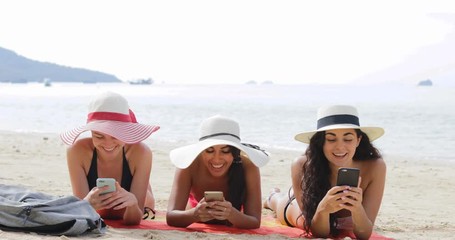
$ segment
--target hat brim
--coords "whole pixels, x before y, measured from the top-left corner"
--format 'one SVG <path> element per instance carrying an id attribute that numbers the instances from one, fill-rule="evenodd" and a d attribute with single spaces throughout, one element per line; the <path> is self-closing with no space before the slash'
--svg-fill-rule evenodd
<path id="1" fill-rule="evenodd" d="M 170 157 L 171 161 L 177 168 L 184 169 L 190 166 L 199 154 L 204 150 L 212 146 L 219 145 L 229 145 L 237 148 L 246 154 L 251 161 L 258 167 L 264 166 L 268 163 L 269 159 L 269 153 L 262 150 L 258 150 L 238 143 L 227 140 L 217 139 L 205 139 L 207 140 L 200 141 L 194 144 L 189 145 L 174 149 L 170 153 Z"/>
<path id="2" fill-rule="evenodd" d="M 80 134 L 86 131 L 95 131 L 103 133 L 111 136 L 127 144 L 132 144 L 140 142 L 144 140 L 150 136 L 153 132 L 157 131 L 161 127 L 153 125 L 148 125 L 136 123 L 115 121 L 108 121 L 105 120 L 101 121 L 94 121 L 66 132 L 62 133 L 60 136 L 63 142 L 68 145 L 72 145 Z"/>
<path id="3" fill-rule="evenodd" d="M 371 142 L 381 137 L 384 133 L 384 129 L 380 127 L 359 127 L 355 125 L 345 124 L 342 124 L 338 125 L 332 125 L 329 127 L 307 132 L 300 133 L 295 136 L 295 140 L 305 143 L 309 144 L 310 140 L 313 136 L 315 134 L 318 132 L 329 130 L 338 129 L 359 129 L 367 135 L 370 141 Z"/>

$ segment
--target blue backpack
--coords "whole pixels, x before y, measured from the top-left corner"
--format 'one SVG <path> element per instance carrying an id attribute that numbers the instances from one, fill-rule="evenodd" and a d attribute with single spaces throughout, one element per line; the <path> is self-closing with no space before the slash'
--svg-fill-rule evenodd
<path id="1" fill-rule="evenodd" d="M 58 197 L 30 190 L 23 187 L 0 184 L 0 230 L 13 231 L 33 232 L 41 234 L 56 235 L 64 235 L 71 236 L 90 233 L 97 234 L 105 233 L 106 225 L 99 215 L 91 206 L 87 201 L 79 199 L 73 196 Z"/>

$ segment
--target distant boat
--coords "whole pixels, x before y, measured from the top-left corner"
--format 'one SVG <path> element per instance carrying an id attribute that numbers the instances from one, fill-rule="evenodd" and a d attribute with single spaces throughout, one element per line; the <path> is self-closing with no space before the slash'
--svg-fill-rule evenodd
<path id="1" fill-rule="evenodd" d="M 429 79 L 425 79 L 427 80 L 423 80 L 418 83 L 418 86 L 432 86 L 433 84 L 431 80 Z"/>
<path id="2" fill-rule="evenodd" d="M 154 83 L 154 81 L 150 78 L 146 79 L 140 79 L 127 81 L 130 83 L 128 84 L 137 85 L 150 85 Z"/>
<path id="3" fill-rule="evenodd" d="M 48 78 L 46 78 L 42 81 L 44 82 L 44 86 L 47 87 L 49 87 L 53 84 L 51 84 L 51 80 Z"/>

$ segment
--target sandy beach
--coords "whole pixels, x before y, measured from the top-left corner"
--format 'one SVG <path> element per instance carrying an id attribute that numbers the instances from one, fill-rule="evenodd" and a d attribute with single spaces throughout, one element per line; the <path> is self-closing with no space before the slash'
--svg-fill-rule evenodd
<path id="1" fill-rule="evenodd" d="M 385 192 L 381 208 L 375 224 L 375 232 L 396 239 L 453 239 L 455 231 L 455 206 L 453 202 L 455 195 L 454 181 L 452 177 L 455 169 L 455 160 L 450 163 L 440 163 L 434 159 L 408 159 L 403 156 L 384 155 L 388 166 Z M 35 133 L 19 133 L 2 131 L 0 135 L 0 184 L 22 185 L 35 190 L 55 195 L 71 195 L 71 190 L 65 156 L 66 147 L 60 140 L 57 134 Z M 152 138 L 145 141 L 154 150 L 154 156 L 151 182 L 157 202 L 157 211 L 165 211 L 174 173 L 174 168 L 168 157 L 169 150 L 180 145 L 176 143 L 160 142 Z M 96 239 L 245 239 L 280 239 L 280 236 L 259 236 L 243 234 L 225 235 L 202 233 L 192 233 L 177 231 L 115 229 L 109 228 L 106 234 Z M 302 152 L 274 149 L 266 149 L 273 154 L 271 160 L 261 171 L 262 179 L 262 195 L 264 200 L 272 187 L 287 189 L 290 185 L 289 169 L 291 160 Z M 38 235 L 34 234 L 0 231 L 0 239 L 68 239 L 64 236 L 58 237 Z M 262 214 L 270 214 L 269 210 L 264 210 Z M 93 238 L 81 235 L 80 239 Z"/>

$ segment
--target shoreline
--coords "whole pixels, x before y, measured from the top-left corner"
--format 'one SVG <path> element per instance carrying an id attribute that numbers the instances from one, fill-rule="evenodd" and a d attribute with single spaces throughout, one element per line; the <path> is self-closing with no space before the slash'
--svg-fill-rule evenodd
<path id="1" fill-rule="evenodd" d="M 453 203 L 455 196 L 452 177 L 455 166 L 455 161 L 441 163 L 430 159 L 410 159 L 405 156 L 383 155 L 388 167 L 384 196 L 375 225 L 374 231 L 382 235 L 398 239 L 416 239 L 421 238 L 444 239 L 452 239 L 455 226 Z M 66 162 L 65 151 L 66 147 L 60 140 L 58 134 L 52 133 L 35 133 L 0 131 L 0 183 L 11 185 L 21 185 L 39 191 L 54 195 L 71 195 L 71 187 Z M 165 212 L 173 178 L 174 168 L 169 159 L 168 154 L 171 149 L 183 145 L 178 142 L 167 142 L 156 140 L 152 138 L 144 141 L 153 150 L 153 165 L 150 180 L 156 200 L 156 210 Z M 304 149 L 297 151 L 266 148 L 271 154 L 271 161 L 261 169 L 262 199 L 267 199 L 270 189 L 277 187 L 283 190 L 289 188 L 291 181 L 289 174 L 291 161 L 303 153 Z M 100 239 L 145 239 L 148 231 L 158 232 L 159 239 L 168 239 L 168 231 L 147 230 L 111 229 Z M 31 234 L 0 231 L 0 238 L 5 239 L 25 238 L 30 239 L 56 239 L 61 237 L 51 237 Z M 177 232 L 172 231 L 172 238 L 185 238 L 193 233 Z M 252 239 L 251 235 L 229 235 L 229 239 Z M 200 234 L 202 239 L 213 239 L 214 235 L 206 234 Z M 272 214 L 264 209 L 263 215 Z"/>

